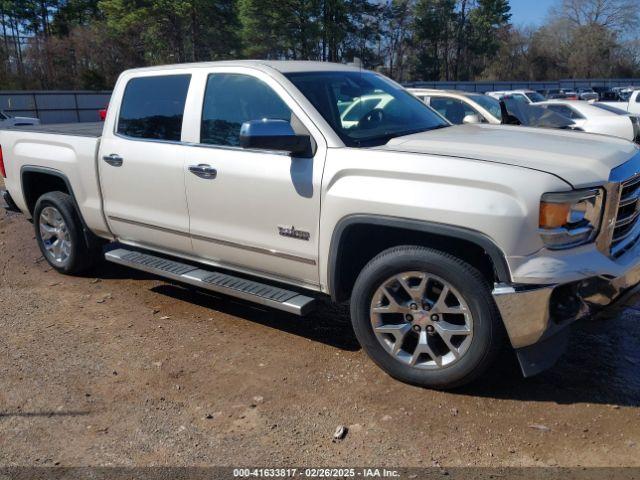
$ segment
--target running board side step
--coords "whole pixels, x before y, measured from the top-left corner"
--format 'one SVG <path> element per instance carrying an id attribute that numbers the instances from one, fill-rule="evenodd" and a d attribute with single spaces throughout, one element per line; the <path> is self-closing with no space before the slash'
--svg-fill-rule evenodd
<path id="1" fill-rule="evenodd" d="M 123 248 L 119 248 L 105 253 L 105 260 L 118 264 L 215 292 L 224 294 L 298 315 L 303 316 L 313 310 L 315 303 L 315 299 L 293 291 L 220 272 L 211 270 L 205 270 L 191 265 L 149 254 Z"/>

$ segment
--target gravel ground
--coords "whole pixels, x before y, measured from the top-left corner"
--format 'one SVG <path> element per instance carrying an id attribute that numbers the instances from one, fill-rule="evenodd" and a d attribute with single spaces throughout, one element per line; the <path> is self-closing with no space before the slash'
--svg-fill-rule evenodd
<path id="1" fill-rule="evenodd" d="M 200 294 L 115 265 L 103 264 L 85 277 L 64 277 L 51 270 L 38 252 L 31 225 L 21 215 L 0 215 L 0 465 L 42 466 L 253 465 L 274 466 L 551 466 L 640 466 L 640 303 L 637 299 L 607 318 L 575 325 L 569 351 L 554 369 L 533 379 L 522 379 L 509 356 L 487 380 L 459 392 L 445 393 L 408 386 L 391 379 L 371 363 L 356 342 L 345 309 L 327 305 L 304 319 L 226 298 Z M 342 441 L 332 441 L 334 431 L 342 424 L 349 429 Z"/>

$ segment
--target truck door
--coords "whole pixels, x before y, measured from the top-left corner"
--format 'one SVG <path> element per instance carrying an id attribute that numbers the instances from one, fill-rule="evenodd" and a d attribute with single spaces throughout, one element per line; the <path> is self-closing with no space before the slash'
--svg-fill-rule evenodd
<path id="1" fill-rule="evenodd" d="M 180 143 L 185 104 L 191 79 L 190 74 L 171 71 L 171 75 L 148 74 L 120 81 L 113 94 L 115 99 L 122 98 L 118 111 L 109 111 L 105 131 L 101 143 L 98 161 L 105 215 L 111 230 L 121 241 L 145 246 L 191 253 L 191 242 L 189 236 L 189 219 L 184 184 L 184 162 L 185 146 Z"/>
<path id="2" fill-rule="evenodd" d="M 193 146 L 189 148 L 186 170 L 186 187 L 190 218 L 190 229 L 195 254 L 214 263 L 309 286 L 318 284 L 318 254 L 320 202 L 320 185 L 326 149 L 323 141 L 318 141 L 319 133 L 284 88 L 269 76 L 251 69 L 227 70 L 204 72 L 201 81 L 201 102 L 196 108 L 198 121 L 194 128 Z M 309 133 L 316 142 L 315 155 L 297 158 L 284 153 L 242 149 L 238 143 L 242 122 L 266 118 L 289 120 L 297 133 Z"/>

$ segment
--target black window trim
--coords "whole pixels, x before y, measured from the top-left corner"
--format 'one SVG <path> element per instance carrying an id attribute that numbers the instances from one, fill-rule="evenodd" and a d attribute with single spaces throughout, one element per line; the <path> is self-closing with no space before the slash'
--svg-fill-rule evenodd
<path id="1" fill-rule="evenodd" d="M 114 124 L 112 134 L 116 137 L 130 141 L 158 143 L 194 147 L 238 151 L 251 153 L 268 154 L 290 157 L 289 153 L 281 151 L 243 148 L 244 147 L 204 144 L 199 142 L 192 142 L 181 140 L 172 140 L 150 139 L 128 136 L 117 131 L 118 124 L 117 120 Z M 133 76 L 128 79 L 124 87 L 122 98 L 124 98 L 124 93 L 129 82 L 134 79 L 164 76 L 187 75 L 192 79 L 194 75 L 191 73 L 176 73 L 156 75 Z M 208 79 L 209 75 L 225 73 L 230 74 L 236 74 L 250 76 L 267 83 L 256 75 L 244 71 L 240 72 L 223 70 L 223 71 L 212 70 L 206 74 Z M 322 129 L 319 127 L 305 114 L 307 121 L 313 125 L 323 139 L 323 145 L 328 148 L 326 139 L 322 133 Z M 299 115 L 296 115 L 302 124 L 304 124 L 316 145 L 320 145 L 316 137 Z M 202 109 L 204 109 L 204 95 L 206 92 L 206 81 L 205 83 L 205 89 L 202 94 Z M 116 119 L 119 119 L 122 100 L 118 106 Z M 301 105 L 292 97 L 291 101 L 304 111 Z M 197 130 L 200 131 L 202 116 L 201 112 Z M 187 98 L 194 84 L 190 81 Z M 318 149 L 317 146 L 312 158 L 315 158 Z M 290 103 L 280 97 L 288 107 Z M 266 84 L 272 89 L 271 85 Z M 270 76 L 271 79 L 277 80 Z M 291 109 L 294 114 L 296 113 Z"/>
<path id="2" fill-rule="evenodd" d="M 290 157 L 289 153 L 283 151 L 256 149 L 252 149 L 233 146 L 216 145 L 204 144 L 195 142 L 154 139 L 148 139 L 132 137 L 117 133 L 113 134 L 118 137 L 130 141 L 158 143 L 189 147 L 193 147 L 217 149 L 231 151 L 239 151 L 251 153 L 270 154 Z"/>
<path id="3" fill-rule="evenodd" d="M 184 114 L 187 108 L 187 100 L 192 87 L 193 72 L 183 73 L 174 72 L 176 73 L 166 73 L 155 75 L 149 75 L 133 76 L 127 80 L 124 86 L 116 117 L 113 128 L 113 135 L 120 138 L 131 141 L 149 142 L 156 143 L 179 145 L 187 145 L 189 142 L 182 141 L 182 125 L 181 130 L 180 140 L 171 140 L 134 137 L 124 134 L 118 132 L 118 127 L 120 116 L 122 106 L 127 87 L 131 81 L 144 78 L 153 78 L 175 76 L 189 76 L 189 83 L 185 100 L 185 106 L 183 112 L 183 125 L 184 123 Z"/>

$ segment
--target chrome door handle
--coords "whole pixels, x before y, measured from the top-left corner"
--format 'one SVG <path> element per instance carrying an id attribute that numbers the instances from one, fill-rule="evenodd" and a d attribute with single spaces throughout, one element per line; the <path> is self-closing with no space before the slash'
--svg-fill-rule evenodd
<path id="1" fill-rule="evenodd" d="M 200 164 L 196 165 L 192 165 L 188 167 L 189 171 L 195 175 L 201 178 L 206 179 L 215 179 L 217 176 L 217 170 L 209 165 L 207 164 Z"/>
<path id="2" fill-rule="evenodd" d="M 110 165 L 115 166 L 113 167 L 118 167 L 122 166 L 123 162 L 123 158 L 120 156 L 116 154 L 109 154 L 111 155 L 107 155 L 103 156 L 103 160 Z"/>

